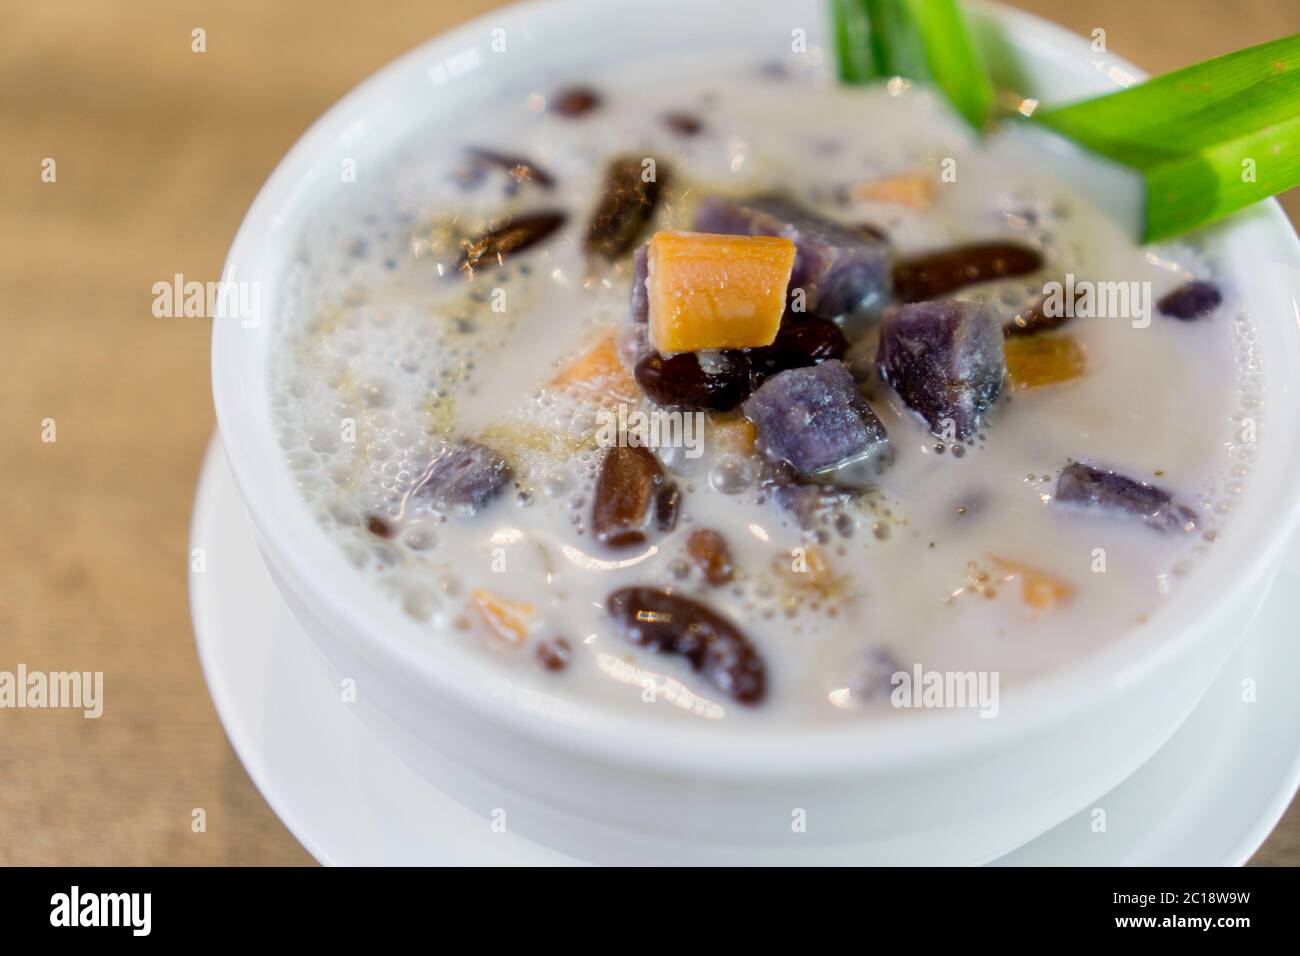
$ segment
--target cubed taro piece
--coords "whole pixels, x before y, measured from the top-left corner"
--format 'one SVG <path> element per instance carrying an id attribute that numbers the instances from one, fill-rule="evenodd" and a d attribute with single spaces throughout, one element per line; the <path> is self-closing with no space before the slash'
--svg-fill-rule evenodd
<path id="1" fill-rule="evenodd" d="M 1202 280 L 1197 280 L 1185 284 L 1175 289 L 1158 300 L 1157 307 L 1161 314 L 1173 317 L 1185 321 L 1195 319 L 1210 313 L 1220 305 L 1222 298 L 1220 291 L 1214 283 Z"/>
<path id="2" fill-rule="evenodd" d="M 716 196 L 704 197 L 696 211 L 696 230 L 724 234 L 776 236 L 790 239 L 796 246 L 797 254 L 789 285 L 791 290 L 803 289 L 807 311 L 830 318 L 854 309 L 868 307 L 885 296 L 889 289 L 890 255 L 888 244 L 864 232 L 823 219 L 780 196 L 765 195 L 746 199 L 732 199 Z"/>
<path id="3" fill-rule="evenodd" d="M 789 462 L 802 476 L 830 470 L 851 461 L 885 458 L 889 446 L 886 430 L 859 391 L 848 369 L 841 361 L 833 359 L 814 366 L 788 370 L 771 377 L 744 402 L 744 414 L 755 426 L 758 445 L 767 456 Z"/>
<path id="4" fill-rule="evenodd" d="M 472 516 L 492 501 L 512 478 L 512 471 L 505 459 L 491 448 L 471 440 L 461 440 L 451 444 L 427 466 L 411 494 L 426 499 L 434 510 L 445 514 L 463 517 Z"/>
<path id="5" fill-rule="evenodd" d="M 908 407 L 923 417 L 933 433 L 947 440 L 964 440 L 977 431 L 981 414 L 995 403 L 1002 390 L 1006 370 L 1003 348 L 1003 336 L 996 310 L 988 304 L 945 300 L 918 303 L 887 309 L 881 323 L 877 365 L 881 374 Z"/>
<path id="6" fill-rule="evenodd" d="M 1141 519 L 1149 526 L 1162 532 L 1195 530 L 1198 516 L 1194 510 L 1175 501 L 1169 492 L 1145 482 L 1129 478 L 1114 471 L 1075 461 L 1066 466 L 1058 477 L 1054 498 L 1057 503 L 1129 515 Z"/>
<path id="7" fill-rule="evenodd" d="M 630 293 L 630 311 L 633 321 L 647 324 L 649 315 L 649 296 L 647 284 L 648 272 L 648 261 L 649 243 L 643 243 L 634 251 L 631 288 Z"/>

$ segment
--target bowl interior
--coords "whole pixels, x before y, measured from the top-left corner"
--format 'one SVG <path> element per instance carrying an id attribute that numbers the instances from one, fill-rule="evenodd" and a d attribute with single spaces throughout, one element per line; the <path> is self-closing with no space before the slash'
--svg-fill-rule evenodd
<path id="1" fill-rule="evenodd" d="M 372 77 L 317 122 L 282 161 L 251 207 L 231 250 L 223 280 L 258 283 L 258 308 L 248 320 L 218 319 L 213 332 L 213 381 L 220 431 L 235 476 L 270 564 L 307 583 L 314 600 L 387 662 L 473 713 L 511 729 L 613 759 L 649 755 L 670 767 L 752 770 L 756 765 L 833 772 L 850 752 L 854 763 L 925 760 L 962 747 L 982 746 L 1131 681 L 1165 655 L 1174 654 L 1210 604 L 1227 600 L 1274 567 L 1297 514 L 1298 419 L 1300 254 L 1293 231 L 1275 203 L 1261 204 L 1205 232 L 1232 273 L 1253 280 L 1242 292 L 1257 323 L 1268 395 L 1260 415 L 1261 445 L 1251 487 L 1226 534 L 1196 573 L 1213 586 L 1190 589 L 1144 633 L 1116 642 L 1070 669 L 1004 695 L 1001 720 L 980 723 L 954 711 L 876 726 L 738 734 L 725 727 L 685 727 L 601 712 L 579 720 L 539 718 L 536 710 L 502 702 L 500 674 L 450 641 L 432 641 L 349 565 L 312 517 L 294 485 L 270 424 L 266 363 L 284 272 L 306 217 L 340 185 L 340 167 L 350 159 L 362 176 L 369 161 L 416 129 L 447 123 L 500 89 L 551 87 L 568 79 L 598 76 L 602 65 L 654 52 L 745 51 L 757 58 L 788 56 L 792 30 L 806 30 L 809 53 L 829 58 L 833 49 L 823 0 L 747 0 L 742 17 L 734 5 L 662 0 L 648 18 L 641 8 L 600 0 L 564 0 L 507 7 L 424 44 Z M 976 34 L 1001 84 L 1053 103 L 1106 91 L 1142 75 L 1136 68 L 1108 54 L 1095 54 L 1085 40 L 1028 15 L 991 4 L 972 4 Z M 509 55 L 491 52 L 493 41 L 504 35 Z M 573 713 L 573 702 L 557 702 L 555 713 Z"/>

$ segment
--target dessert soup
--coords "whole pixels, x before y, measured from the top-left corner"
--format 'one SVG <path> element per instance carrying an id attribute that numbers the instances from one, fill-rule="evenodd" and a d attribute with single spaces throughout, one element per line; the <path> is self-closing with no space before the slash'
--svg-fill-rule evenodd
<path id="1" fill-rule="evenodd" d="M 1091 181 L 1008 122 L 980 139 L 931 91 L 902 82 L 842 88 L 824 66 L 774 65 L 739 56 L 622 63 L 591 77 L 557 77 L 464 107 L 460 120 L 405 139 L 343 179 L 302 232 L 285 291 L 274 304 L 271 413 L 288 466 L 321 527 L 387 601 L 427 627 L 427 639 L 488 657 L 523 688 L 595 708 L 634 710 L 661 718 L 754 724 L 901 719 L 900 674 L 981 674 L 1004 693 L 1146 625 L 1198 580 L 1198 559 L 1212 549 L 1249 484 L 1263 384 L 1252 324 L 1209 240 L 1143 246 L 1078 185 Z"/>

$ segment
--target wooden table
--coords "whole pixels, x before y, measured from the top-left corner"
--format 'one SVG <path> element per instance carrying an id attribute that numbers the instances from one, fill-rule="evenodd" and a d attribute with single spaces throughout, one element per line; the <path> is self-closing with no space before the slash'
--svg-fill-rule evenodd
<path id="1" fill-rule="evenodd" d="M 370 2 L 366 0 L 225 0 L 220 4 L 151 0 L 87 0 L 46 4 L 0 0 L 0 90 L 0 310 L 6 331 L 0 357 L 0 436 L 7 493 L 0 497 L 0 669 L 103 670 L 110 704 L 99 721 L 64 711 L 0 710 L 0 864 L 291 864 L 312 862 L 252 787 L 217 720 L 197 663 L 186 594 L 187 528 L 199 463 L 214 425 L 208 387 L 208 320 L 154 318 L 151 285 L 179 273 L 204 280 L 217 278 L 231 237 L 258 187 L 304 128 L 358 81 L 398 54 L 450 25 L 496 5 L 490 0 Z M 1157 72 L 1300 30 L 1300 6 L 1269 0 L 1092 1 L 1020 0 L 1021 5 L 1085 33 L 1104 26 L 1111 48 Z M 1294 807 L 1256 861 L 1300 864 L 1300 816 Z M 206 30 L 206 53 L 191 52 L 191 30 Z M 44 158 L 56 159 L 57 182 L 41 182 Z M 191 832 L 191 812 L 206 810 L 207 832 Z M 40 440 L 45 418 L 56 419 L 57 442 Z M 1155 10 L 1178 10 L 1173 25 Z"/>

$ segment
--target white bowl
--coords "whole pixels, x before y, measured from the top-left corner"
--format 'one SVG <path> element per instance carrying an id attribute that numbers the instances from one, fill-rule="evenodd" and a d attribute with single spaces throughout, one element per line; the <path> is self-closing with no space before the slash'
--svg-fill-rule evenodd
<path id="1" fill-rule="evenodd" d="M 615 862 L 978 862 L 1011 850 L 1091 803 L 1143 763 L 1182 723 L 1244 631 L 1273 578 L 1300 508 L 1300 399 L 1300 244 L 1275 202 L 1264 203 L 1214 228 L 1213 244 L 1232 273 L 1258 280 L 1241 292 L 1255 318 L 1267 384 L 1256 467 L 1236 514 L 1187 589 L 1145 627 L 1069 669 L 1003 695 L 998 719 L 980 720 L 969 710 L 862 726 L 738 733 L 729 726 L 685 726 L 592 710 L 575 701 L 522 690 L 481 660 L 413 623 L 354 570 L 312 517 L 294 485 L 270 424 L 266 363 L 281 282 L 305 215 L 338 183 L 342 160 L 373 156 L 410 130 L 434 125 L 455 99 L 559 76 L 597 75 L 602 64 L 657 51 L 736 49 L 773 57 L 787 51 L 792 28 L 805 28 L 810 44 L 831 50 L 823 0 L 728 3 L 660 0 L 648 18 L 642 5 L 604 0 L 561 0 L 504 8 L 429 42 L 373 76 L 331 110 L 290 151 L 258 196 L 238 232 L 223 279 L 259 283 L 259 310 L 252 321 L 218 319 L 213 338 L 214 397 L 223 442 L 271 574 L 308 633 L 358 689 L 358 709 L 411 764 L 474 807 L 504 810 L 510 828 L 581 858 Z M 975 30 L 996 72 L 1026 94 L 1056 102 L 1109 89 L 1141 72 L 1057 27 L 1000 6 L 974 5 Z M 497 29 L 506 30 L 510 55 L 493 61 L 489 46 Z"/>

